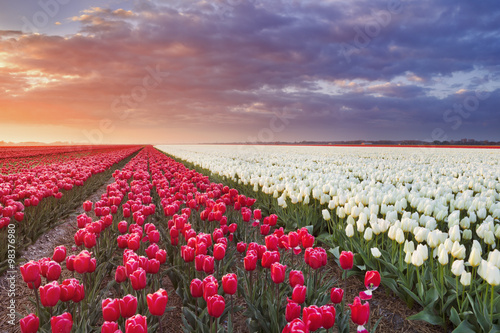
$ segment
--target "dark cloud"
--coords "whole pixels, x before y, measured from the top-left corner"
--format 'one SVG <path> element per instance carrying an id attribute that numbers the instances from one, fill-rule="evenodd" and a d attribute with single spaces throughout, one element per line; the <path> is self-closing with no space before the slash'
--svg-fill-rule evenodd
<path id="1" fill-rule="evenodd" d="M 497 59 L 500 52 L 500 6 L 496 0 L 477 3 L 463 1 L 402 1 L 396 11 L 391 5 L 394 1 L 335 1 L 309 2 L 294 0 L 267 1 L 249 0 L 223 0 L 215 2 L 184 0 L 185 1 L 140 2 L 130 11 L 93 7 L 72 18 L 81 24 L 80 34 L 65 37 L 41 35 L 20 36 L 19 32 L 0 31 L 0 37 L 16 38 L 14 51 L 5 56 L 8 63 L 15 64 L 0 84 L 12 93 L 0 93 L 0 102 L 10 106 L 7 116 L 12 122 L 26 120 L 26 115 L 14 111 L 24 103 L 25 107 L 38 105 L 36 111 L 25 111 L 37 122 L 91 125 L 103 117 L 112 118 L 117 126 L 144 129 L 143 137 L 149 139 L 147 129 L 185 127 L 187 133 L 204 129 L 202 141 L 241 140 L 253 135 L 277 115 L 285 114 L 291 117 L 287 130 L 276 133 L 276 139 L 308 139 L 307 135 L 330 137 L 329 127 L 350 138 L 406 138 L 405 133 L 424 140 L 436 126 L 450 128 L 450 123 L 443 119 L 443 113 L 455 103 L 463 103 L 463 97 L 454 93 L 461 88 L 474 94 L 475 90 L 498 82 L 500 70 Z M 498 91 L 493 91 L 468 118 L 463 118 L 459 128 L 481 136 L 491 132 L 492 139 L 499 140 L 497 111 Z M 233 140 L 217 131 L 211 132 L 205 129 L 217 124 L 232 128 Z M 452 77 L 457 73 L 477 73 L 467 82 L 453 82 Z M 447 79 L 449 91 L 437 92 L 436 79 Z M 328 82 L 333 92 L 322 91 L 321 82 Z M 0 47 L 7 47 L 7 41 L 0 39 Z M 143 82 L 157 82 L 153 88 Z M 46 76 L 45 82 L 36 75 Z"/>

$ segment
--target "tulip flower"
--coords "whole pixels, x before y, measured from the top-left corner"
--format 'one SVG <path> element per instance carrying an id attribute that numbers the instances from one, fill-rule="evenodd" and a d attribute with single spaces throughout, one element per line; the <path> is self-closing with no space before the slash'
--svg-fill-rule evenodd
<path id="1" fill-rule="evenodd" d="M 225 294 L 231 295 L 235 294 L 237 290 L 237 278 L 236 274 L 232 273 L 228 273 L 222 277 L 222 283 L 223 289 Z"/>
<path id="2" fill-rule="evenodd" d="M 304 276 L 302 271 L 295 270 L 291 270 L 289 274 L 289 281 L 290 285 L 292 288 L 296 286 L 297 285 L 304 285 Z"/>
<path id="3" fill-rule="evenodd" d="M 307 291 L 307 287 L 302 285 L 297 285 L 293 288 L 292 295 L 292 300 L 297 303 L 300 304 L 304 303 L 306 298 Z"/>
<path id="4" fill-rule="evenodd" d="M 93 202 L 89 200 L 88 200 L 84 202 L 83 203 L 83 208 L 85 212 L 90 212 L 92 210 Z"/>
<path id="5" fill-rule="evenodd" d="M 315 239 L 314 235 L 306 234 L 302 236 L 302 245 L 304 248 L 308 248 L 313 246 Z"/>
<path id="6" fill-rule="evenodd" d="M 34 282 L 38 280 L 40 276 L 40 268 L 38 263 L 33 261 L 30 261 L 20 267 L 20 269 L 23 279 L 26 283 L 30 283 Z"/>
<path id="7" fill-rule="evenodd" d="M 214 271 L 214 257 L 210 256 L 205 256 L 203 263 L 203 271 L 208 274 L 212 274 Z"/>
<path id="8" fill-rule="evenodd" d="M 217 283 L 211 282 L 206 282 L 208 283 L 204 283 L 203 292 L 203 297 L 208 303 L 208 299 L 212 296 L 216 295 L 218 290 L 218 286 Z"/>
<path id="9" fill-rule="evenodd" d="M 223 297 L 219 295 L 214 295 L 210 297 L 209 296 L 207 303 L 208 314 L 213 317 L 218 318 L 221 316 L 224 311 L 225 307 L 225 301 Z"/>
<path id="10" fill-rule="evenodd" d="M 283 330 L 282 333 L 309 333 L 309 329 L 307 325 L 299 318 L 296 318 L 287 324 Z"/>
<path id="11" fill-rule="evenodd" d="M 119 299 L 114 299 L 108 298 L 103 300 L 102 301 L 102 307 L 103 319 L 106 321 L 116 321 L 119 319 L 120 315 L 120 304 Z"/>
<path id="12" fill-rule="evenodd" d="M 44 307 L 52 307 L 56 305 L 60 299 L 60 294 L 61 292 L 59 284 L 55 281 L 49 283 L 42 287 L 40 287 L 40 298 L 41 302 Z"/>
<path id="13" fill-rule="evenodd" d="M 127 278 L 127 272 L 125 266 L 119 266 L 121 265 L 117 266 L 115 274 L 115 280 L 117 283 L 121 283 L 125 281 Z"/>
<path id="14" fill-rule="evenodd" d="M 58 263 L 54 261 L 50 261 L 47 265 L 47 270 L 46 277 L 48 281 L 51 281 L 58 280 L 61 274 L 62 268 L 61 270 L 61 266 Z"/>
<path id="15" fill-rule="evenodd" d="M 348 270 L 352 269 L 353 265 L 353 258 L 354 256 L 352 252 L 348 251 L 342 251 L 340 256 L 339 259 L 340 264 L 343 270 Z"/>
<path id="16" fill-rule="evenodd" d="M 140 267 L 132 273 L 129 277 L 133 288 L 135 290 L 140 290 L 145 288 L 147 280 L 146 275 L 146 271 L 142 268 Z"/>
<path id="17" fill-rule="evenodd" d="M 271 265 L 271 277 L 274 283 L 279 284 L 283 282 L 285 278 L 286 274 L 286 265 L 283 265 L 278 262 L 276 262 Z"/>
<path id="18" fill-rule="evenodd" d="M 377 289 L 380 284 L 381 280 L 381 277 L 378 271 L 367 271 L 365 274 L 365 278 L 364 282 L 367 289 L 372 291 Z"/>
<path id="19" fill-rule="evenodd" d="M 256 269 L 257 260 L 258 260 L 257 256 L 253 255 L 250 255 L 246 254 L 248 255 L 244 258 L 244 267 L 246 271 L 252 271 Z"/>
<path id="20" fill-rule="evenodd" d="M 289 299 L 288 300 L 285 312 L 285 318 L 287 322 L 290 322 L 297 318 L 299 318 L 302 310 L 300 305 L 293 301 Z"/>
<path id="21" fill-rule="evenodd" d="M 167 254 L 165 250 L 161 249 L 156 252 L 155 257 L 160 263 L 161 264 L 165 263 L 166 261 Z"/>
<path id="22" fill-rule="evenodd" d="M 198 298 L 203 296 L 203 282 L 200 280 L 196 278 L 191 281 L 190 288 L 191 295 L 195 298 Z"/>
<path id="23" fill-rule="evenodd" d="M 146 272 L 151 274 L 155 274 L 159 272 L 160 266 L 160 264 L 158 260 L 154 259 L 150 259 L 147 263 L 147 267 Z"/>
<path id="24" fill-rule="evenodd" d="M 21 329 L 21 333 L 35 333 L 38 331 L 39 325 L 39 319 L 35 314 L 31 313 L 30 314 L 23 318 L 19 321 Z"/>
<path id="25" fill-rule="evenodd" d="M 310 305 L 312 306 L 306 307 L 303 310 L 303 320 L 307 325 L 309 330 L 311 331 L 315 331 L 322 327 L 323 320 L 322 317 L 322 309 L 315 305 Z"/>
<path id="26" fill-rule="evenodd" d="M 267 251 L 263 253 L 262 258 L 262 266 L 265 268 L 271 268 L 272 264 L 280 261 L 280 255 L 278 251 Z"/>
<path id="27" fill-rule="evenodd" d="M 51 326 L 52 332 L 56 333 L 70 333 L 72 329 L 73 325 L 73 322 L 71 314 L 67 312 L 66 312 L 61 315 L 57 316 L 53 316 L 50 321 L 51 322 Z"/>
<path id="28" fill-rule="evenodd" d="M 147 318 L 148 317 L 137 314 L 127 319 L 125 325 L 125 333 L 146 333 L 148 332 L 147 325 Z"/>
<path id="29" fill-rule="evenodd" d="M 75 294 L 75 291 L 79 284 L 79 281 L 75 279 L 65 279 L 60 286 L 60 300 L 63 302 L 67 302 L 73 299 Z"/>
<path id="30" fill-rule="evenodd" d="M 151 314 L 157 316 L 161 316 L 164 314 L 168 300 L 168 296 L 167 292 L 163 289 L 160 288 L 158 291 L 153 294 L 148 294 L 147 297 L 147 302 L 149 310 Z"/>
<path id="31" fill-rule="evenodd" d="M 75 257 L 73 263 L 74 270 L 81 274 L 85 273 L 89 270 L 90 262 L 91 257 L 89 252 L 87 251 L 82 251 Z"/>
<path id="32" fill-rule="evenodd" d="M 364 332 L 365 330 L 363 326 L 367 323 L 369 318 L 370 312 L 369 303 L 367 302 L 363 304 L 361 302 L 359 297 L 355 297 L 353 304 L 349 304 L 349 306 L 351 310 L 351 319 L 354 323 L 358 325 L 358 332 Z"/>
<path id="33" fill-rule="evenodd" d="M 226 251 L 226 246 L 223 244 L 216 243 L 215 245 L 214 243 L 213 257 L 214 259 L 219 261 L 223 259 L 225 255 Z M 209 272 L 208 274 L 210 274 Z"/>
<path id="34" fill-rule="evenodd" d="M 127 318 L 132 317 L 135 313 L 136 315 L 137 307 L 138 303 L 137 298 L 129 294 L 124 297 L 119 301 L 120 311 L 120 315 L 125 318 Z"/>
<path id="35" fill-rule="evenodd" d="M 321 305 L 322 317 L 322 327 L 328 330 L 329 329 L 334 326 L 336 315 L 336 311 L 334 306 L 330 305 L 323 305 L 322 307 Z"/>
<path id="36" fill-rule="evenodd" d="M 237 250 L 239 253 L 243 253 L 246 249 L 247 248 L 247 244 L 243 242 L 239 242 L 237 245 Z"/>
<path id="37" fill-rule="evenodd" d="M 74 285 L 75 287 L 74 294 L 72 300 L 74 303 L 78 303 L 84 299 L 85 297 L 85 292 L 83 283 L 79 284 L 78 282 L 79 281 L 75 279 Z"/>
<path id="38" fill-rule="evenodd" d="M 373 257 L 378 258 L 381 256 L 381 253 L 379 249 L 375 247 L 373 248 L 371 248 L 371 252 L 373 256 Z"/>
<path id="39" fill-rule="evenodd" d="M 330 300 L 331 298 L 332 303 L 337 304 L 341 303 L 342 301 L 344 292 L 343 289 L 334 287 L 334 288 L 331 289 Z"/>
<path id="40" fill-rule="evenodd" d="M 67 251 L 66 252 L 66 247 L 61 245 L 54 248 L 54 250 L 52 260 L 53 260 L 58 263 L 60 263 L 65 260 Z"/>
<path id="41" fill-rule="evenodd" d="M 120 330 L 119 329 L 118 323 L 115 322 L 105 321 L 102 326 L 101 329 L 101 333 L 117 333 L 115 332 Z"/>

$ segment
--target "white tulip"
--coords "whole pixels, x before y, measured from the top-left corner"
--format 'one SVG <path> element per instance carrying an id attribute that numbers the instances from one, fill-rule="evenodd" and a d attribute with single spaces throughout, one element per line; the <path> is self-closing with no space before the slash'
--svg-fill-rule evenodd
<path id="1" fill-rule="evenodd" d="M 480 263 L 482 259 L 481 257 L 481 253 L 479 251 L 476 247 L 472 247 L 469 257 L 468 263 L 473 267 L 477 267 Z"/>
<path id="2" fill-rule="evenodd" d="M 375 247 L 376 248 L 371 248 L 371 252 L 373 256 L 373 257 L 378 258 L 381 256 L 381 253 L 379 249 Z"/>
<path id="3" fill-rule="evenodd" d="M 460 281 L 463 286 L 469 286 L 471 281 L 471 273 L 464 270 L 461 275 Z"/>
<path id="4" fill-rule="evenodd" d="M 460 234 L 460 230 L 459 225 L 454 225 L 453 227 L 449 229 L 449 237 L 453 242 L 457 241 L 460 242 L 461 238 Z"/>
<path id="5" fill-rule="evenodd" d="M 373 237 L 373 232 L 371 228 L 369 227 L 367 228 L 366 229 L 364 233 L 364 238 L 366 241 L 370 241 Z"/>
<path id="6" fill-rule="evenodd" d="M 456 276 L 460 276 L 464 270 L 465 269 L 463 260 L 455 260 L 452 265 L 451 270 L 452 273 Z"/>
<path id="7" fill-rule="evenodd" d="M 353 225 L 349 224 L 346 227 L 345 231 L 347 236 L 349 237 L 353 237 L 354 235 L 354 230 Z"/>
<path id="8" fill-rule="evenodd" d="M 323 219 L 327 221 L 328 221 L 332 218 L 331 217 L 330 213 L 328 209 L 323 209 L 322 211 Z"/>

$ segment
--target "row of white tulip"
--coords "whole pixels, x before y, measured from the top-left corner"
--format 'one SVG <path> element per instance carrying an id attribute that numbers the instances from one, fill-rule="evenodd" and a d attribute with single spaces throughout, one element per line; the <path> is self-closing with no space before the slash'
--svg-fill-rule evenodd
<path id="1" fill-rule="evenodd" d="M 356 231 L 367 241 L 386 232 L 388 237 L 399 244 L 405 244 L 406 263 L 419 267 L 428 259 L 429 254 L 443 265 L 447 265 L 449 254 L 458 262 L 468 257 L 467 266 L 478 267 L 479 274 L 494 285 L 500 284 L 500 252 L 494 249 L 500 244 L 500 151 L 493 149 L 404 148 L 400 147 L 319 147 L 275 146 L 205 146 L 161 146 L 157 148 L 184 160 L 207 169 L 213 173 L 253 187 L 255 191 L 259 190 L 276 198 L 279 205 L 286 208 L 289 203 L 307 205 L 314 198 L 324 205 L 323 218 L 330 221 L 332 213 L 346 223 L 345 232 L 348 237 L 354 236 Z M 455 270 L 463 282 L 467 282 L 467 271 Z M 481 245 L 478 240 L 489 250 L 483 258 Z M 468 241 L 468 248 L 462 245 Z M 475 246 L 469 242 L 474 239 Z"/>

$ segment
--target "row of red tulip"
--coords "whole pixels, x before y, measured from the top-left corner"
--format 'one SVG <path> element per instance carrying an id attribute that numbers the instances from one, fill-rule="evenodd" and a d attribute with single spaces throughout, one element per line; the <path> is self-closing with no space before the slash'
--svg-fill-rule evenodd
<path id="1" fill-rule="evenodd" d="M 95 204 L 84 202 L 85 211 L 90 212 L 93 205 L 95 215 L 101 219 L 94 222 L 85 214 L 78 218 L 79 231 L 75 232 L 75 244 L 91 249 L 98 246 L 101 233 L 113 224 L 113 216 L 122 211 L 125 220 L 116 224 L 118 246 L 123 249 L 123 265 L 116 268 L 115 279 L 119 284 L 128 280 L 138 296 L 129 295 L 102 300 L 103 332 L 119 331 L 117 320 L 121 317 L 126 318 L 125 333 L 147 331 L 147 318 L 137 313 L 137 299 L 148 284 L 148 276 L 155 276 L 166 259 L 166 251 L 158 246 L 160 234 L 155 225 L 146 221 L 157 211 L 150 192 L 155 187 L 164 216 L 172 218 L 166 222 L 171 247 L 178 247 L 182 259 L 207 275 L 203 280 L 193 279 L 190 284 L 191 295 L 195 298 L 204 297 L 209 316 L 217 318 L 223 314 L 226 304 L 224 297 L 218 294 L 219 286 L 217 278 L 212 275 L 219 266 L 218 262 L 224 261 L 237 231 L 244 230 L 238 236 L 255 235 L 254 229 L 264 236 L 264 246 L 255 242 L 233 244 L 239 253 L 246 252 L 242 263 L 246 271 L 269 269 L 271 280 L 278 288 L 288 278 L 293 291 L 286 305 L 284 315 L 288 324 L 283 328 L 283 332 L 315 331 L 321 327 L 328 329 L 334 325 L 336 315 L 334 305 L 343 300 L 343 289 L 335 288 L 328 293 L 333 304 L 301 306 L 306 300 L 307 288 L 304 284 L 304 273 L 300 269 L 288 272 L 280 251 L 293 251 L 292 259 L 304 249 L 304 263 L 315 272 L 327 264 L 327 253 L 322 247 L 313 247 L 315 240 L 306 228 L 285 233 L 282 228 L 276 228 L 278 217 L 274 214 L 262 218 L 262 211 L 250 208 L 256 201 L 239 194 L 237 190 L 210 182 L 207 177 L 187 168 L 147 146 L 121 170 L 114 172 L 115 182 L 108 186 L 106 193 Z M 166 292 L 160 288 L 157 292 L 147 295 L 147 303 L 150 314 L 157 316 L 163 315 L 168 299 Z M 31 265 L 39 268 L 48 281 L 58 276 L 57 260 L 63 261 L 62 249 L 55 249 L 53 259 L 46 264 L 47 260 Z M 369 305 L 356 298 L 351 306 L 351 320 L 361 326 L 357 329 L 362 331 L 368 319 Z M 66 258 L 66 267 L 82 273 L 92 271 L 90 255 L 88 265 L 77 257 L 87 257 L 85 250 L 72 259 Z M 229 272 L 222 277 L 222 286 L 225 294 L 232 295 L 236 293 L 238 282 L 237 274 Z M 367 291 L 359 294 L 364 299 L 371 299 L 371 292 L 380 284 L 380 274 L 368 271 L 366 278 Z M 193 230 L 192 220 L 199 217 L 205 228 L 215 223 L 219 226 L 209 233 Z M 342 253 L 340 263 L 343 269 L 352 269 L 352 253 Z M 228 212 L 239 212 L 241 219 L 228 225 Z M 21 328 L 33 321 L 34 316 L 30 315 L 21 320 Z M 56 282 L 51 282 L 40 288 L 57 289 Z M 47 306 L 60 299 L 61 291 L 58 298 L 53 295 Z M 37 332 L 24 328 L 22 332 Z M 134 310 L 128 313 L 125 308 Z M 48 266 L 53 267 L 50 274 Z"/>

